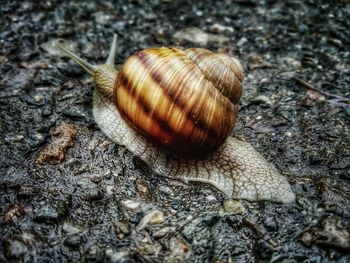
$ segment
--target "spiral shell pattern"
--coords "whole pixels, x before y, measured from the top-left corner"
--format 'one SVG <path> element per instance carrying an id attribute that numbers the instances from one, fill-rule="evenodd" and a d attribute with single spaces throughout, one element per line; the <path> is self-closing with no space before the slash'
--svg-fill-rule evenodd
<path id="1" fill-rule="evenodd" d="M 241 64 L 236 60 L 226 55 L 213 53 L 204 49 L 189 49 L 184 51 L 174 48 L 161 47 L 142 50 L 129 57 L 119 71 L 114 84 L 114 99 L 120 113 L 129 124 L 154 142 L 176 153 L 191 155 L 203 154 L 213 150 L 223 143 L 233 130 L 237 115 L 237 104 L 242 93 L 242 86 L 243 72 Z"/>

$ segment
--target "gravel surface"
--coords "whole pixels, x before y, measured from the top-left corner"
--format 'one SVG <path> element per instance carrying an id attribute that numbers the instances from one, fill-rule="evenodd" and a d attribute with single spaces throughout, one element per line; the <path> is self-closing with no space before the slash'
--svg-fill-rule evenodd
<path id="1" fill-rule="evenodd" d="M 259 1 L 247 0 L 225 1 L 127 1 L 113 2 L 54 1 L 4 1 L 0 7 L 0 110 L 0 262 L 297 262 L 350 262 L 350 47 L 350 1 Z M 240 103 L 239 118 L 234 133 L 246 139 L 287 177 L 298 199 L 292 204 L 228 200 L 212 187 L 197 183 L 187 184 L 157 176 L 142 162 L 123 147 L 114 144 L 104 136 L 92 119 L 92 82 L 82 70 L 51 47 L 56 41 L 95 64 L 105 61 L 113 33 L 118 34 L 117 67 L 134 51 L 153 46 L 203 47 L 215 51 L 222 51 L 239 57 L 246 71 L 244 95 Z"/>

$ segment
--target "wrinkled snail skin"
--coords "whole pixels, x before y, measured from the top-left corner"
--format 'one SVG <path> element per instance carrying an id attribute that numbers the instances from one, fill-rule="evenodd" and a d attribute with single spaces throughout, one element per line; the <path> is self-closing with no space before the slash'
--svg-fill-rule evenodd
<path id="1" fill-rule="evenodd" d="M 236 119 L 237 107 L 242 91 L 241 82 L 243 78 L 243 72 L 241 64 L 235 59 L 223 54 L 216 54 L 204 49 L 190 49 L 183 51 L 172 48 L 161 48 L 147 49 L 136 53 L 128 58 L 118 72 L 114 69 L 113 63 L 116 41 L 114 37 L 110 54 L 106 64 L 98 66 L 91 65 L 64 48 L 58 47 L 61 49 L 91 74 L 96 85 L 93 96 L 93 113 L 95 121 L 103 133 L 117 144 L 123 145 L 135 155 L 147 163 L 154 172 L 160 175 L 186 181 L 194 181 L 207 183 L 212 185 L 224 193 L 228 198 L 243 199 L 253 201 L 266 200 L 285 203 L 293 202 L 295 197 L 286 178 L 279 174 L 275 167 L 267 162 L 250 144 L 229 136 L 233 128 Z M 164 93 L 176 92 L 175 98 L 180 101 L 188 99 L 185 91 L 177 91 L 166 80 L 173 78 L 173 72 L 180 69 L 167 60 L 159 64 L 153 63 L 151 78 L 140 65 L 144 66 L 158 56 L 175 57 L 186 65 L 179 67 L 191 70 L 191 74 L 182 71 L 182 76 L 178 78 L 178 82 L 191 83 L 192 77 L 203 76 L 192 82 L 204 84 L 205 96 L 195 95 L 198 104 L 202 106 L 207 102 L 204 97 L 209 96 L 209 101 L 219 101 L 221 105 L 212 106 L 213 110 L 220 106 L 220 111 L 231 114 L 222 123 L 228 122 L 230 126 L 228 135 L 224 134 L 210 145 L 208 153 L 203 156 L 197 156 L 185 149 L 184 154 L 179 154 L 175 141 L 166 145 L 167 149 L 158 146 L 166 136 L 159 140 L 144 136 L 146 127 L 139 127 L 131 122 L 135 119 L 143 125 L 145 116 L 140 111 L 140 105 L 148 103 L 145 97 L 158 98 L 164 96 Z M 195 107 L 190 110 L 178 102 L 168 101 L 171 109 L 177 108 L 184 109 L 182 117 L 186 128 L 192 132 L 198 140 L 194 141 L 200 149 L 202 140 L 206 140 L 210 129 L 219 129 L 224 124 L 219 124 Z M 169 84 L 162 86 L 157 84 L 158 92 L 153 93 L 148 90 L 146 95 L 142 89 L 143 83 L 151 82 L 156 80 Z M 157 109 L 163 105 L 156 102 L 156 106 L 151 106 L 148 111 L 167 121 L 174 116 L 160 115 L 169 112 Z M 183 130 L 179 129 L 183 142 L 179 143 L 181 148 L 186 139 L 193 141 L 191 136 L 187 138 L 181 134 Z M 222 79 L 215 73 L 215 69 L 221 69 Z M 189 64 L 196 60 L 201 61 L 194 66 Z M 154 133 L 157 137 L 161 131 L 159 127 Z M 131 116 L 123 116 L 123 111 L 128 111 Z M 190 118 L 192 110 L 195 114 L 194 120 Z M 169 125 L 172 129 L 177 130 L 177 125 Z M 133 70 L 129 68 L 131 64 L 137 68 Z M 195 126 L 199 121 L 203 123 L 199 127 Z M 208 59 L 212 55 L 213 65 Z M 145 60 L 146 64 L 141 61 L 140 56 Z M 189 87 L 194 92 L 197 88 Z M 124 91 L 119 92 L 120 85 Z M 172 149 L 178 154 L 172 154 Z M 151 88 L 155 85 L 146 85 Z M 215 89 L 211 89 L 215 83 Z"/>

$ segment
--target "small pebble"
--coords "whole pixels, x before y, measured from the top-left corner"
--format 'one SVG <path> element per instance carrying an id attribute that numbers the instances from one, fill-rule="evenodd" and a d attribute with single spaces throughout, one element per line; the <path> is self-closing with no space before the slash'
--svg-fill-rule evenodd
<path id="1" fill-rule="evenodd" d="M 101 11 L 94 13 L 95 18 L 95 22 L 98 24 L 104 25 L 109 24 L 112 17 L 110 14 L 107 14 Z"/>
<path id="2" fill-rule="evenodd" d="M 107 150 L 108 148 L 112 143 L 109 139 L 107 139 L 105 140 L 101 142 L 100 141 L 99 147 L 100 145 L 101 150 Z"/>
<path id="3" fill-rule="evenodd" d="M 137 185 L 137 189 L 139 193 L 141 198 L 144 199 L 149 199 L 150 197 L 150 191 L 148 187 L 146 182 L 142 179 L 140 179 L 139 181 L 138 179 Z"/>
<path id="4" fill-rule="evenodd" d="M 155 238 L 159 238 L 158 239 L 163 237 L 169 233 L 172 232 L 176 231 L 175 230 L 175 228 L 173 227 L 166 227 L 162 228 L 153 234 L 154 239 Z"/>
<path id="5" fill-rule="evenodd" d="M 326 97 L 322 94 L 319 92 L 312 90 L 307 90 L 306 94 L 307 94 L 308 99 L 312 100 L 313 101 L 322 102 L 326 101 Z"/>
<path id="6" fill-rule="evenodd" d="M 54 223 L 59 221 L 67 212 L 66 204 L 62 201 L 58 201 L 56 202 L 49 202 L 44 204 L 40 207 L 37 208 L 34 213 L 34 220 L 38 222 L 50 223 Z"/>
<path id="7" fill-rule="evenodd" d="M 301 67 L 301 62 L 298 60 L 294 58 L 290 57 L 285 57 L 281 59 L 282 62 L 287 65 L 296 70 L 300 69 Z"/>
<path id="8" fill-rule="evenodd" d="M 140 240 L 140 242 L 145 243 L 151 243 L 150 238 L 149 240 L 148 236 L 145 236 L 144 238 Z"/>
<path id="9" fill-rule="evenodd" d="M 40 142 L 44 140 L 45 138 L 44 134 L 37 132 L 35 132 L 33 136 L 33 139 L 37 140 L 35 141 L 40 141 Z"/>
<path id="10" fill-rule="evenodd" d="M 130 226 L 128 222 L 118 221 L 114 224 L 116 236 L 120 239 L 124 239 L 123 238 L 130 233 Z"/>
<path id="11" fill-rule="evenodd" d="M 84 200 L 89 201 L 93 201 L 100 200 L 103 196 L 103 195 L 99 187 L 93 182 L 87 178 L 81 178 L 81 179 L 77 181 L 77 186 L 79 187 L 78 189 L 80 193 L 80 197 Z"/>
<path id="12" fill-rule="evenodd" d="M 112 257 L 113 251 L 114 253 L 113 249 L 110 248 L 105 250 L 105 255 L 110 257 L 111 255 Z"/>
<path id="13" fill-rule="evenodd" d="M 64 223 L 62 227 L 62 229 L 66 234 L 70 234 L 70 235 L 78 233 L 82 230 L 78 229 L 80 228 L 74 225 L 75 224 L 68 223 Z"/>
<path id="14" fill-rule="evenodd" d="M 263 95 L 259 95 L 257 96 L 252 99 L 252 103 L 254 103 L 260 105 L 267 106 L 271 106 L 273 104 L 271 100 L 268 96 Z"/>
<path id="15" fill-rule="evenodd" d="M 269 231 L 274 231 L 274 232 L 278 231 L 278 224 L 275 217 L 273 216 L 266 216 L 263 220 L 263 224 L 265 228 Z"/>
<path id="16" fill-rule="evenodd" d="M 11 239 L 9 240 L 4 240 L 3 245 L 4 249 L 4 253 L 7 259 L 17 259 L 28 252 L 28 249 L 26 245 L 20 241 Z"/>
<path id="17" fill-rule="evenodd" d="M 217 198 L 213 195 L 208 195 L 207 197 L 206 195 L 206 200 L 209 202 L 216 202 L 217 200 Z"/>
<path id="18" fill-rule="evenodd" d="M 93 138 L 89 143 L 87 149 L 90 151 L 92 151 L 99 145 L 100 141 L 99 139 Z"/>
<path id="19" fill-rule="evenodd" d="M 25 138 L 24 135 L 19 134 L 17 135 L 6 137 L 5 136 L 5 141 L 9 142 L 10 143 L 22 142 L 24 139 Z"/>
<path id="20" fill-rule="evenodd" d="M 286 131 L 288 132 L 285 132 L 285 136 L 290 137 L 288 138 L 292 137 L 292 133 L 290 131 Z"/>
<path id="21" fill-rule="evenodd" d="M 234 200 L 225 200 L 223 204 L 223 211 L 224 213 L 233 214 L 242 214 L 246 212 L 246 210 L 244 206 L 242 205 L 240 201 Z"/>
<path id="22" fill-rule="evenodd" d="M 225 31 L 232 32 L 230 33 L 234 32 L 234 28 L 229 26 L 225 26 L 218 23 L 215 23 L 210 27 L 211 31 L 218 33 L 220 33 Z"/>
<path id="23" fill-rule="evenodd" d="M 270 83 L 270 80 L 267 78 L 262 78 L 260 81 L 261 85 L 262 84 Z"/>
<path id="24" fill-rule="evenodd" d="M 43 101 L 43 96 L 41 95 L 35 95 L 34 97 L 34 101 L 37 103 L 41 103 L 39 102 Z"/>
<path id="25" fill-rule="evenodd" d="M 244 45 L 248 42 L 248 39 L 244 37 L 243 37 L 238 40 L 236 45 L 239 47 L 243 46 Z"/>
<path id="26" fill-rule="evenodd" d="M 70 247 L 75 248 L 79 247 L 84 241 L 84 240 L 83 236 L 82 236 L 78 234 L 72 234 L 74 235 L 69 235 L 65 238 L 64 243 L 65 245 Z"/>
<path id="27" fill-rule="evenodd" d="M 121 202 L 124 208 L 128 210 L 135 210 L 139 208 L 141 204 L 138 202 L 131 200 L 124 200 Z"/>
<path id="28" fill-rule="evenodd" d="M 3 222 L 6 224 L 12 223 L 12 222 L 17 220 L 24 216 L 25 214 L 25 209 L 21 206 L 17 204 L 14 204 L 6 211 L 3 218 Z"/>
<path id="29" fill-rule="evenodd" d="M 76 175 L 86 172 L 90 171 L 90 167 L 88 163 L 85 163 L 81 164 L 79 168 L 75 171 L 75 175 Z"/>
<path id="30" fill-rule="evenodd" d="M 168 196 L 174 196 L 174 192 L 173 192 L 172 188 L 168 187 L 170 186 L 160 185 L 158 189 L 160 193 L 163 193 Z"/>
<path id="31" fill-rule="evenodd" d="M 156 211 L 153 211 L 143 217 L 137 227 L 138 232 L 139 231 L 142 230 L 148 225 L 153 225 L 162 223 L 165 219 L 164 215 L 162 211 L 154 210 Z"/>
<path id="32" fill-rule="evenodd" d="M 123 251 L 119 252 L 116 252 L 112 254 L 109 256 L 110 260 L 109 262 L 112 263 L 122 263 L 133 262 L 128 251 Z M 107 253 L 110 254 L 110 252 Z"/>
<path id="33" fill-rule="evenodd" d="M 347 228 L 346 224 L 344 224 L 340 218 L 332 215 L 328 215 L 323 217 L 318 225 L 312 227 L 306 231 L 300 236 L 300 240 L 307 245 L 314 244 L 322 246 L 333 247 L 340 249 L 346 250 L 350 251 L 350 234 Z"/>
<path id="34" fill-rule="evenodd" d="M 113 194 L 115 187 L 114 185 L 107 185 L 105 188 L 105 193 L 109 195 Z"/>
<path id="35" fill-rule="evenodd" d="M 206 45 L 210 42 L 216 42 L 220 44 L 227 42 L 228 42 L 228 38 L 224 36 L 216 35 L 204 32 L 200 28 L 194 27 L 190 27 L 182 29 L 181 30 L 175 33 L 173 37 L 175 41 L 179 41 L 180 42 L 184 41 L 188 41 L 196 44 L 205 46 Z"/>
<path id="36" fill-rule="evenodd" d="M 174 262 L 187 262 L 186 258 L 188 258 L 188 254 L 189 254 L 191 250 L 191 246 L 183 239 L 179 237 L 175 236 L 170 239 L 168 245 L 169 243 L 170 255 L 165 256 L 164 262 L 171 262 L 175 259 L 179 260 Z"/>

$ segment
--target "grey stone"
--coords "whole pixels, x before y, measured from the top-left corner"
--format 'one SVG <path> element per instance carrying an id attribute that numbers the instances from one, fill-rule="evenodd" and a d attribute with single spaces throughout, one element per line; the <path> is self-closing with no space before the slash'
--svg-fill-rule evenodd
<path id="1" fill-rule="evenodd" d="M 259 104 L 265 106 L 270 107 L 273 103 L 270 98 L 264 95 L 259 95 L 255 97 L 252 100 L 253 103 Z"/>
<path id="2" fill-rule="evenodd" d="M 4 251 L 6 258 L 11 259 L 18 259 L 22 256 L 28 252 L 28 247 L 23 243 L 20 241 L 11 239 L 9 240 L 5 240 L 3 246 L 4 244 L 4 247 L 5 251 Z"/>
<path id="3" fill-rule="evenodd" d="M 112 263 L 129 263 L 133 262 L 131 256 L 130 258 L 130 253 L 127 251 L 119 251 L 121 252 L 116 252 L 109 255 L 110 261 Z"/>
<path id="4" fill-rule="evenodd" d="M 224 36 L 207 33 L 198 28 L 194 27 L 188 27 L 190 28 L 185 28 L 175 33 L 173 37 L 176 41 L 180 41 L 180 42 L 184 41 L 188 41 L 196 44 L 204 46 L 211 42 L 216 42 L 221 44 L 227 42 L 228 42 L 228 38 Z"/>
<path id="5" fill-rule="evenodd" d="M 93 182 L 90 179 L 86 178 L 81 178 L 81 179 L 77 181 L 77 185 L 79 188 L 80 197 L 85 200 L 88 201 L 95 201 L 101 199 L 103 196 L 102 190 Z"/>
<path id="6" fill-rule="evenodd" d="M 333 247 L 339 249 L 346 250 L 350 251 L 350 236 L 349 231 L 347 228 L 339 218 L 332 216 L 326 216 L 320 221 L 319 225 L 312 227 L 301 235 L 300 239 L 304 244 L 309 245 L 314 244 L 324 246 Z"/>
<path id="7" fill-rule="evenodd" d="M 60 220 L 66 215 L 68 211 L 66 205 L 64 201 L 48 201 L 37 208 L 34 212 L 34 220 L 38 222 L 51 223 L 56 223 Z"/>

